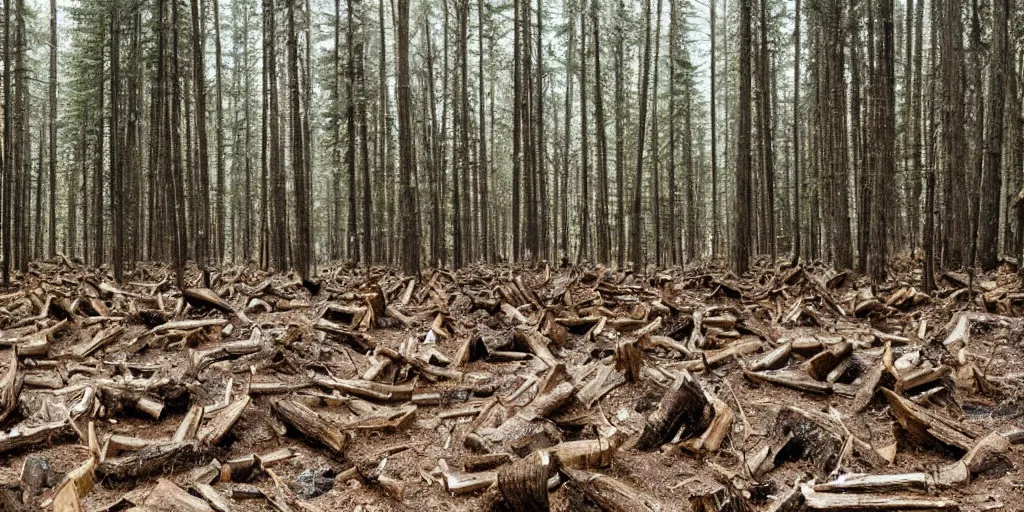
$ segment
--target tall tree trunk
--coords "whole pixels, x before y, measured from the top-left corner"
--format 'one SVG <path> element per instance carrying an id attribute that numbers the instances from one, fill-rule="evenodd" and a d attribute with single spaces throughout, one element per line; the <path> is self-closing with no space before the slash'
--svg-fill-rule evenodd
<path id="1" fill-rule="evenodd" d="M 877 62 L 874 67 L 873 82 L 877 104 L 872 110 L 879 154 L 872 181 L 871 226 L 869 268 L 870 275 L 877 283 L 885 279 L 888 250 L 887 237 L 888 233 L 892 191 L 892 186 L 895 181 L 895 146 L 894 55 L 894 41 L 893 0 L 877 0 L 879 4 L 878 14 L 882 31 L 878 43 Z"/>
<path id="2" fill-rule="evenodd" d="M 775 264 L 777 249 L 775 211 L 775 187 L 774 150 L 772 106 L 771 96 L 772 82 L 770 76 L 768 34 L 769 28 L 767 13 L 767 0 L 760 0 L 759 18 L 760 32 L 760 50 L 758 54 L 759 76 L 760 81 L 762 142 L 764 147 L 764 180 L 766 203 L 765 208 L 767 224 L 767 241 L 772 264 Z"/>
<path id="3" fill-rule="evenodd" d="M 711 236 L 711 257 L 715 258 L 718 254 L 718 238 L 719 234 L 718 223 L 718 188 L 717 165 L 717 111 L 716 88 L 716 47 L 717 43 L 716 30 L 717 23 L 716 8 L 717 0 L 710 0 L 710 38 L 711 42 L 710 57 L 710 106 L 711 166 L 711 217 L 712 221 Z"/>
<path id="4" fill-rule="evenodd" d="M 216 92 L 215 96 L 216 136 L 216 184 L 216 228 L 214 232 L 216 237 L 215 252 L 216 263 L 221 263 L 225 260 L 226 227 L 226 197 L 225 158 L 224 154 L 225 150 L 222 73 L 222 50 L 219 0 L 212 0 L 214 31 L 215 57 L 215 84 Z M 231 234 L 232 238 L 236 238 L 237 234 L 232 229 Z"/>
<path id="5" fill-rule="evenodd" d="M 11 216 L 12 188 L 11 183 L 13 175 L 12 163 L 12 124 L 11 79 L 11 5 L 10 0 L 4 0 L 4 43 L 3 62 L 4 66 L 3 83 L 3 91 L 5 100 L 3 104 L 3 146 L 0 161 L 3 173 L 2 204 L 0 218 L 2 225 L 2 245 L 3 251 L 2 260 L 2 283 L 4 287 L 10 286 L 11 248 L 12 235 Z"/>
<path id="6" fill-rule="evenodd" d="M 742 276 L 749 268 L 751 235 L 750 230 L 751 223 L 750 218 L 753 201 L 751 186 L 751 57 L 751 0 L 740 0 L 740 30 L 739 75 L 740 79 L 739 112 L 736 183 L 736 201 L 735 205 L 737 218 L 733 235 L 733 263 L 736 273 Z"/>
<path id="7" fill-rule="evenodd" d="M 581 9 L 580 20 L 580 54 L 581 58 L 580 73 L 580 111 L 581 121 L 580 125 L 581 139 L 581 167 L 580 172 L 581 178 L 579 238 L 579 251 L 578 262 L 588 261 L 590 257 L 590 205 L 591 199 L 590 195 L 589 142 L 589 131 L 587 101 L 587 58 L 588 54 L 586 16 Z"/>
<path id="8" fill-rule="evenodd" d="M 399 130 L 400 171 L 403 209 L 402 214 L 403 232 L 403 268 L 407 274 L 416 275 L 420 270 L 420 241 L 419 228 L 417 224 L 416 193 L 413 182 L 414 167 L 411 110 L 409 84 L 409 0 L 397 0 L 396 32 L 397 46 L 396 60 L 397 76 L 397 102 Z"/>
<path id="9" fill-rule="evenodd" d="M 593 47 L 594 57 L 594 84 L 595 126 L 597 141 L 597 164 L 598 168 L 597 199 L 597 261 L 603 263 L 610 263 L 609 195 L 608 197 L 607 140 L 603 93 L 603 76 L 601 70 L 600 31 L 597 0 L 592 0 L 591 7 L 591 26 L 594 43 Z M 620 263 L 625 250 L 624 238 L 619 246 Z M 618 196 L 620 206 L 623 197 L 620 190 Z M 621 205 L 617 217 L 622 221 Z M 621 154 L 617 154 L 617 158 L 621 158 Z"/>
<path id="10" fill-rule="evenodd" d="M 998 263 L 999 224 L 999 199 L 1002 195 L 1002 159 L 1004 127 L 1005 85 L 1007 69 L 1013 64 L 1009 62 L 1008 39 L 1008 24 L 1009 0 L 993 0 L 992 54 L 989 68 L 988 115 L 986 131 L 987 138 L 986 143 L 985 164 L 980 185 L 982 193 L 990 199 L 979 203 L 978 263 L 983 271 L 994 270 Z"/>
<path id="11" fill-rule="evenodd" d="M 639 93 L 639 109 L 636 168 L 634 175 L 634 191 L 631 210 L 630 235 L 630 258 L 637 269 L 642 269 L 644 265 L 644 252 L 641 243 L 641 236 L 643 232 L 642 203 L 642 192 L 644 148 L 644 141 L 646 132 L 650 67 L 651 37 L 651 9 L 650 0 L 644 0 L 644 18 L 646 27 L 641 81 Z"/>
<path id="12" fill-rule="evenodd" d="M 310 220 L 311 195 L 306 180 L 306 146 L 304 142 L 298 61 L 298 41 L 295 18 L 296 0 L 288 0 L 288 76 L 291 107 L 290 112 L 291 117 L 292 167 L 294 183 L 296 228 L 296 238 L 293 263 L 301 279 L 309 279 L 312 247 Z"/>
<path id="13" fill-rule="evenodd" d="M 56 171 L 57 149 L 57 34 L 57 11 L 56 0 L 50 0 L 50 11 L 49 94 L 48 100 L 49 104 L 48 136 L 49 144 L 48 188 L 49 198 L 48 204 L 49 208 L 48 229 L 48 256 L 52 257 L 56 255 Z M 4 160 L 0 155 L 0 161 Z M 1 163 L 0 168 L 4 167 Z"/>
<path id="14" fill-rule="evenodd" d="M 490 239 L 489 198 L 489 169 L 487 149 L 484 80 L 484 47 L 483 42 L 485 37 L 484 24 L 484 0 L 478 0 L 477 10 L 478 32 L 478 52 L 479 56 L 478 71 L 479 154 L 477 162 L 477 171 L 480 183 L 479 214 L 480 229 L 481 259 L 485 262 L 493 261 L 493 247 Z M 569 58 L 571 63 L 573 45 L 570 41 L 569 50 Z M 567 86 L 571 89 L 571 85 Z"/>
<path id="15" fill-rule="evenodd" d="M 195 83 L 196 119 L 196 131 L 198 151 L 197 174 L 198 185 L 196 191 L 198 195 L 193 213 L 198 217 L 195 250 L 196 262 L 201 268 L 208 263 L 207 259 L 210 245 L 209 176 L 208 138 L 206 128 L 205 46 L 204 42 L 205 28 L 202 0 L 192 0 L 192 40 L 193 62 L 193 79 Z"/>
<path id="16" fill-rule="evenodd" d="M 121 133 L 120 128 L 121 108 L 120 89 L 120 41 L 121 19 L 120 0 L 112 0 L 110 17 L 110 64 L 111 72 L 110 95 L 111 112 L 110 129 L 110 163 L 111 185 L 111 213 L 113 237 L 113 263 L 115 279 L 118 283 L 123 282 L 125 213 L 124 205 L 125 197 L 122 155 L 120 144 Z"/>
<path id="17" fill-rule="evenodd" d="M 793 266 L 798 265 L 801 249 L 801 212 L 800 197 L 801 193 L 800 176 L 800 162 L 801 158 L 799 120 L 800 116 L 800 57 L 801 53 L 800 36 L 801 0 L 795 0 L 794 56 L 794 73 L 792 128 L 793 150 L 793 193 L 792 232 L 793 240 L 791 262 Z"/>
<path id="18" fill-rule="evenodd" d="M 346 89 L 346 131 L 347 141 L 346 164 L 348 171 L 348 232 L 347 237 L 348 257 L 356 263 L 360 262 L 360 254 L 358 232 L 357 185 L 356 160 L 356 145 L 357 141 L 356 126 L 355 70 L 356 66 L 355 59 L 355 28 L 353 0 L 347 0 L 347 41 L 348 55 Z"/>

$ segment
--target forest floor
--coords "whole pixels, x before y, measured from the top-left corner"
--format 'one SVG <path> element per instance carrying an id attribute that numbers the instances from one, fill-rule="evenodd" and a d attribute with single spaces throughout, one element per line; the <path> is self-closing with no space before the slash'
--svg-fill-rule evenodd
<path id="1" fill-rule="evenodd" d="M 794 268 L 759 268 L 741 280 L 716 265 L 635 273 L 598 267 L 472 266 L 456 272 L 429 271 L 416 280 L 391 269 L 338 266 L 321 270 L 314 284 L 248 267 L 231 267 L 212 274 L 208 286 L 193 268 L 184 294 L 175 288 L 170 268 L 142 264 L 119 286 L 109 273 L 60 260 L 35 264 L 0 298 L 0 510 L 47 507 L 57 510 L 255 510 L 427 511 L 488 509 L 582 511 L 902 510 L 1024 510 L 1020 423 L 1024 382 L 1024 295 L 1018 275 L 1009 268 L 973 279 L 947 272 L 931 296 L 917 289 L 920 273 L 907 264 L 889 283 L 873 288 L 867 279 L 813 264 Z"/>

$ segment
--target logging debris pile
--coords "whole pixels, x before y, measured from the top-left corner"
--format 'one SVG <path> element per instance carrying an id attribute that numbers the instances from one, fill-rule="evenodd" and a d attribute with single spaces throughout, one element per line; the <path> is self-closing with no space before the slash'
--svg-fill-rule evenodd
<path id="1" fill-rule="evenodd" d="M 378 511 L 425 510 L 597 511 L 1024 510 L 1019 492 L 1021 392 L 1024 385 L 1020 280 L 1008 269 L 974 279 L 948 272 L 933 295 L 914 288 L 920 277 L 909 271 L 882 286 L 822 266 L 764 267 L 740 280 L 718 266 L 633 273 L 599 267 L 473 266 L 457 271 L 429 271 L 419 280 L 385 268 L 330 267 L 309 282 L 244 266 L 188 275 L 192 288 L 176 290 L 168 267 L 142 264 L 119 286 L 105 269 L 88 269 L 64 259 L 36 264 L 0 297 L 0 510 L 328 510 Z"/>

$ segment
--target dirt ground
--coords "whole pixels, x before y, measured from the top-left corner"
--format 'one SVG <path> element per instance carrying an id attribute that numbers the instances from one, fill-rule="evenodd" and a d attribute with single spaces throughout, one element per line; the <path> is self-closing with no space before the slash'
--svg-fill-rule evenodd
<path id="1" fill-rule="evenodd" d="M 760 266 L 742 279 L 717 266 L 635 272 L 595 267 L 468 267 L 457 272 L 429 271 L 415 280 L 392 269 L 334 266 L 320 270 L 313 283 L 248 267 L 231 267 L 204 277 L 193 268 L 188 285 L 209 292 L 184 300 L 168 267 L 141 264 L 122 285 L 104 269 L 91 269 L 63 260 L 36 264 L 14 289 L 0 292 L 0 375 L 14 376 L 0 381 L 0 488 L 7 493 L 0 509 L 48 506 L 64 490 L 85 510 L 209 510 L 473 511 L 495 507 L 529 511 L 516 494 L 547 497 L 549 510 L 803 510 L 805 496 L 828 492 L 821 484 L 869 475 L 920 474 L 920 485 L 845 494 L 949 500 L 949 509 L 1024 511 L 1020 429 L 1024 370 L 1021 280 L 1012 268 L 974 279 L 948 272 L 931 295 L 921 292 L 919 274 L 909 262 L 885 285 L 818 265 L 790 268 Z M 672 409 L 666 398 L 689 375 L 703 396 L 691 415 L 661 433 L 652 419 Z M 598 453 L 570 462 L 537 455 L 581 440 L 603 440 Z M 225 501 L 164 496 L 153 490 L 160 478 L 197 497 L 208 483 Z M 514 480 L 542 464 L 550 493 Z M 902 399 L 921 412 L 907 427 L 893 407 Z M 970 450 L 992 432 L 1004 443 L 978 457 Z M 609 477 L 626 493 L 603 495 L 594 475 Z M 53 433 L 23 444 L 18 437 L 43 424 Z M 561 389 L 572 391 L 551 408 L 537 405 Z M 637 443 L 652 432 L 661 436 L 653 449 L 640 450 Z M 470 475 L 485 482 L 470 493 L 458 486 Z M 959 479 L 941 476 L 960 461 L 968 468 Z M 281 411 L 288 405 L 313 415 L 297 421 Z M 778 349 L 789 355 L 768 366 L 758 365 Z M 708 439 L 712 424 L 723 429 L 721 443 Z M 816 364 L 826 364 L 829 377 L 815 378 Z M 294 451 L 282 460 L 266 456 L 281 449 Z M 151 463 L 161 446 L 171 453 Z M 223 321 L 198 327 L 192 320 Z M 788 423 L 793 411 L 808 414 Z M 792 503 L 779 501 L 797 489 Z"/>

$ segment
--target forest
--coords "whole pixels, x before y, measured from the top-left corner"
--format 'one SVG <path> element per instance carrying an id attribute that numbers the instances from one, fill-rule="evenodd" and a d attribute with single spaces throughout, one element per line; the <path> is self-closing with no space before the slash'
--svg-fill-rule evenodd
<path id="1" fill-rule="evenodd" d="M 215 511 L 752 512 L 952 510 L 1022 510 L 1024 372 L 1024 3 L 1006 0 L 0 0 L 0 263 L 0 511 Z"/>
<path id="2" fill-rule="evenodd" d="M 993 268 L 1007 257 L 1016 263 L 1024 249 L 1017 197 L 1024 165 L 1018 42 L 1024 37 L 1015 2 L 770 1 L 692 1 L 436 2 L 288 1 L 148 1 L 72 2 L 9 0 L 3 16 L 4 273 L 59 254 L 116 270 L 137 261 L 192 261 L 202 266 L 241 262 L 305 274 L 332 261 L 453 268 L 476 262 L 557 261 L 669 266 L 724 258 L 742 275 L 756 256 L 794 255 L 885 278 L 887 262 L 910 256 L 925 265 L 924 286 L 929 290 L 939 269 Z"/>

